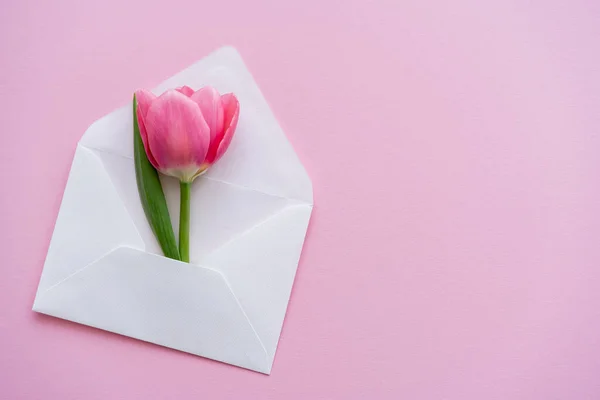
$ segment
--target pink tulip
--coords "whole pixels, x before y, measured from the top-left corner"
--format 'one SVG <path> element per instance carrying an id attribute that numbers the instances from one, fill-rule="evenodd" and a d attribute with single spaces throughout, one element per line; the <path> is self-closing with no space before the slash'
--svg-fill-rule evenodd
<path id="1" fill-rule="evenodd" d="M 213 88 L 208 86 L 196 91 L 186 86 L 173 90 L 169 90 L 158 97 L 146 90 L 138 90 L 135 94 L 137 105 L 136 114 L 141 138 L 149 161 L 161 173 L 178 178 L 180 182 L 179 254 L 182 261 L 189 262 L 189 234 L 191 182 L 198 176 L 202 174 L 222 156 L 229 146 L 237 125 L 240 107 L 237 98 L 231 93 L 222 96 Z"/>
<path id="2" fill-rule="evenodd" d="M 237 125 L 239 114 L 239 103 L 233 92 L 221 96 L 216 89 L 207 86 L 195 91 L 187 86 L 183 87 L 167 91 L 158 97 L 146 90 L 139 90 L 135 93 L 138 105 L 137 114 L 140 133 L 149 161 L 161 173 L 175 177 L 184 182 L 190 182 L 203 173 L 222 156 L 229 146 Z"/>

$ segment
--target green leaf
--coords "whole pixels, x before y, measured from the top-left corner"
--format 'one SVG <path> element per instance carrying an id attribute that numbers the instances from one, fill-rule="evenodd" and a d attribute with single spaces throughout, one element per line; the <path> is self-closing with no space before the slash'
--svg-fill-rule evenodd
<path id="1" fill-rule="evenodd" d="M 180 260 L 180 257 L 166 201 L 158 173 L 148 159 L 140 134 L 136 112 L 137 108 L 137 101 L 134 94 L 133 105 L 134 149 L 134 158 L 137 184 L 141 202 L 148 221 L 160 245 L 165 256 L 173 259 Z"/>

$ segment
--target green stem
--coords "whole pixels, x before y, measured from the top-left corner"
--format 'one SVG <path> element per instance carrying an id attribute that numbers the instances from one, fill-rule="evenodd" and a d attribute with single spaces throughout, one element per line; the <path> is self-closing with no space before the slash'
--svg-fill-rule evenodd
<path id="1" fill-rule="evenodd" d="M 189 235 L 190 213 L 190 193 L 191 183 L 187 182 L 180 182 L 180 211 L 179 234 L 179 249 L 181 260 L 185 262 L 189 262 Z"/>

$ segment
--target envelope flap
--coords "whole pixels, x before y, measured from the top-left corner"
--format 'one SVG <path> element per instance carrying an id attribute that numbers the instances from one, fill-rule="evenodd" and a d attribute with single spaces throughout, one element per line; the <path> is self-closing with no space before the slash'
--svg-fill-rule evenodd
<path id="1" fill-rule="evenodd" d="M 211 179 L 233 184 L 272 195 L 312 204 L 312 186 L 309 178 L 255 82 L 236 50 L 226 46 L 165 81 L 154 90 L 158 95 L 167 89 L 184 85 L 197 89 L 210 84 L 222 93 L 234 92 L 239 99 L 241 110 L 237 130 L 229 149 L 220 161 L 213 166 L 205 176 Z M 86 132 L 80 143 L 86 147 L 108 152 L 129 158 L 133 158 L 132 133 L 132 114 L 131 103 L 93 123 Z"/>
<path id="2" fill-rule="evenodd" d="M 220 273 L 209 268 L 179 262 L 126 247 L 120 247 L 72 276 L 37 299 L 33 310 L 98 328 L 269 374 L 271 362 L 264 348 L 224 278 Z"/>
<path id="3" fill-rule="evenodd" d="M 310 205 L 293 205 L 287 207 L 219 248 L 200 260 L 201 263 L 211 266 L 223 273 L 265 347 L 270 357 L 274 357 L 284 319 L 312 208 Z"/>
<path id="4" fill-rule="evenodd" d="M 78 144 L 89 149 L 93 149 L 131 159 L 133 159 L 133 106 L 131 102 L 126 105 L 106 115 L 92 123 L 87 129 Z"/>
<path id="5" fill-rule="evenodd" d="M 126 245 L 143 249 L 144 244 L 117 192 L 98 157 L 88 149 L 78 146 L 75 155 L 52 238 L 38 289 L 38 294 L 42 293 L 119 245 Z"/>

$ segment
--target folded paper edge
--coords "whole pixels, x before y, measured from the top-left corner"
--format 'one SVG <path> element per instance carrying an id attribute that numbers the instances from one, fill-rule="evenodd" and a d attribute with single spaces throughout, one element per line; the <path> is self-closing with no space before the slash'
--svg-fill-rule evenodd
<path id="1" fill-rule="evenodd" d="M 140 234 L 138 229 L 132 219 L 114 183 L 102 164 L 101 160 L 93 151 L 78 144 L 75 150 L 69 173 L 54 226 L 48 249 L 44 261 L 42 271 L 36 292 L 36 299 L 43 284 L 45 270 L 48 268 L 48 257 L 56 244 L 54 243 L 56 231 L 59 222 L 63 216 L 63 208 L 67 192 L 72 184 L 73 174 L 77 158 L 91 158 L 94 163 L 99 163 L 103 173 L 105 174 L 108 182 L 114 191 L 115 195 L 119 200 L 122 206 L 124 211 L 128 216 L 132 227 L 135 232 L 136 236 L 132 241 L 136 243 L 141 249 L 145 250 L 146 246 Z M 109 251 L 83 266 L 79 268 L 76 272 L 87 267 L 90 264 L 97 261 L 111 252 L 112 250 Z M 58 281 L 50 285 L 50 287 L 55 286 Z M 63 281 L 67 277 L 63 277 L 59 282 Z"/>
<path id="2" fill-rule="evenodd" d="M 209 258 L 223 249 L 237 241 L 252 234 L 254 230 L 258 229 L 263 225 L 270 222 L 295 209 L 302 209 L 307 211 L 306 218 L 306 227 L 309 226 L 312 215 L 313 206 L 308 204 L 300 203 L 289 204 L 257 223 L 253 226 L 220 245 L 204 256 L 205 258 Z M 227 282 L 233 295 L 235 296 L 239 306 L 244 314 L 248 318 L 249 322 L 253 327 L 254 331 L 266 350 L 272 368 L 277 351 L 284 323 L 287 316 L 287 311 L 289 307 L 289 302 L 300 263 L 301 257 L 306 241 L 308 230 L 305 229 L 302 239 L 302 243 L 299 252 L 299 257 L 294 269 L 294 273 L 291 282 L 291 288 L 286 302 L 285 311 L 281 320 L 281 327 L 278 332 L 278 336 L 272 351 L 267 350 L 262 339 L 254 327 L 239 299 L 233 288 L 228 281 L 228 273 L 217 270 Z"/>
<path id="3" fill-rule="evenodd" d="M 269 375 L 275 358 L 270 356 L 263 343 L 246 313 L 232 289 L 225 275 L 219 270 L 203 265 L 184 263 L 194 267 L 208 270 L 216 274 L 223 283 L 229 292 L 228 295 L 234 299 L 239 310 L 245 318 L 245 322 L 250 328 L 256 340 L 260 344 L 264 360 L 254 360 L 255 367 L 252 370 Z M 71 321 L 77 323 L 81 322 L 71 320 L 57 312 L 51 312 L 44 309 L 44 305 L 43 298 L 52 291 L 60 290 L 60 286 L 78 274 L 98 264 L 101 260 L 121 251 L 126 250 L 145 253 L 144 251 L 130 246 L 117 246 L 117 247 L 80 269 L 70 275 L 58 283 L 41 293 L 37 293 L 34 302 L 32 309 L 35 312 Z M 179 351 L 187 352 L 188 351 L 178 349 L 135 337 L 134 339 L 152 343 Z M 180 261 L 169 259 L 165 257 L 150 253 L 146 253 L 153 257 L 159 257 L 174 263 L 183 263 Z M 85 323 L 85 325 L 117 334 L 121 333 L 110 331 L 100 326 L 93 325 Z M 229 364 L 236 365 L 223 360 L 215 360 Z M 246 367 L 237 365 L 242 368 Z"/>
<path id="4" fill-rule="evenodd" d="M 54 290 L 74 276 L 82 272 L 91 266 L 97 263 L 103 259 L 109 256 L 115 252 L 119 249 L 124 247 L 133 248 L 129 246 L 125 246 L 119 245 L 105 253 L 86 265 L 72 273 L 63 279 L 47 288 L 40 293 L 39 290 L 36 294 L 33 305 L 32 310 L 36 312 L 42 312 L 39 309 L 39 303 L 44 296 L 51 291 Z"/>

